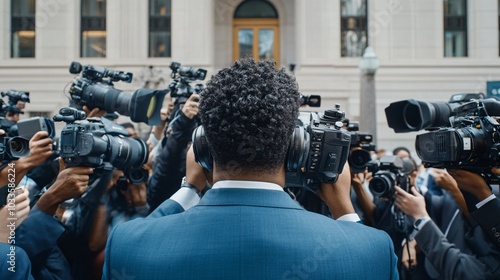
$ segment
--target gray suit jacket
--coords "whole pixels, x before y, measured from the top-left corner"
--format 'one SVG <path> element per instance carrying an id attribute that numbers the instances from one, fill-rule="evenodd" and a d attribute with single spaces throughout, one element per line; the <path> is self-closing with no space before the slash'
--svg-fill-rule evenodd
<path id="1" fill-rule="evenodd" d="M 430 221 L 419 231 L 415 238 L 419 246 L 426 256 L 427 261 L 426 268 L 429 275 L 434 275 L 436 279 L 500 279 L 500 251 L 489 242 L 483 231 L 477 224 L 469 225 L 461 212 L 454 216 L 458 207 L 453 197 L 447 193 L 440 198 L 433 198 L 431 217 L 438 222 Z M 436 270 L 437 274 L 432 272 L 433 268 Z"/>

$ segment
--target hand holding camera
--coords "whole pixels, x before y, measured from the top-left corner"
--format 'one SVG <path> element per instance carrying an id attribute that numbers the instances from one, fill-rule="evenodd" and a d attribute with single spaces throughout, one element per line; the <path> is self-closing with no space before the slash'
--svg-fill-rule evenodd
<path id="1" fill-rule="evenodd" d="M 29 192 L 27 189 L 21 189 L 20 188 L 21 192 L 15 196 L 15 210 L 6 205 L 0 209 L 0 242 L 8 243 L 9 238 L 11 229 L 10 226 L 12 222 L 12 218 L 15 218 L 14 228 L 18 228 L 21 224 L 27 217 L 29 213 L 30 209 L 30 205 Z M 8 199 L 11 199 L 9 194 Z"/>
<path id="2" fill-rule="evenodd" d="M 416 187 L 411 187 L 411 194 L 404 190 L 398 186 L 395 186 L 395 205 L 403 212 L 408 215 L 412 217 L 416 220 L 420 218 L 429 216 L 426 210 L 426 206 L 424 197 L 420 194 Z"/>
<path id="3" fill-rule="evenodd" d="M 76 167 L 66 168 L 66 164 L 62 158 L 58 158 L 59 166 L 59 173 L 56 180 L 42 196 L 37 203 L 40 210 L 51 215 L 52 215 L 56 212 L 58 205 L 66 200 L 79 196 L 87 190 L 89 177 L 93 172 L 93 168 L 80 166 Z"/>
<path id="4" fill-rule="evenodd" d="M 350 168 L 348 164 L 344 164 L 343 170 L 339 175 L 337 181 L 334 183 L 322 183 L 319 191 L 317 192 L 319 197 L 326 203 L 334 219 L 337 219 L 343 215 L 355 213 L 354 208 L 351 202 L 350 196 L 351 178 Z"/>
<path id="5" fill-rule="evenodd" d="M 200 97 L 198 94 L 192 94 L 189 98 L 184 105 L 182 109 L 182 112 L 187 118 L 192 119 L 198 114 L 198 104 Z"/>

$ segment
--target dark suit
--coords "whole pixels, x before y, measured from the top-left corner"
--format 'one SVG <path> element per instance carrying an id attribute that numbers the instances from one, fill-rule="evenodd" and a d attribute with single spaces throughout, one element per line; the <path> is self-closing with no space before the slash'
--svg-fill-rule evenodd
<path id="1" fill-rule="evenodd" d="M 496 247 L 500 249 L 500 199 L 495 198 L 473 212 L 471 214 L 478 223 L 483 229 L 486 234 L 490 239 Z"/>
<path id="2" fill-rule="evenodd" d="M 366 279 L 374 277 L 378 279 L 398 279 L 397 261 L 390 238 L 383 232 L 358 223 L 338 221 L 304 210 L 283 191 L 248 189 L 227 189 L 209 190 L 196 206 L 183 213 L 173 214 L 175 206 L 179 211 L 179 205 L 169 199 L 151 215 L 172 214 L 158 218 L 138 219 L 118 225 L 109 236 L 107 245 L 103 279 L 118 279 L 128 277 L 136 279 L 330 279 Z"/>
<path id="3" fill-rule="evenodd" d="M 12 245 L 6 243 L 0 242 L 0 279 L 4 280 L 11 279 L 33 279 L 31 275 L 31 264 L 29 259 L 27 255 L 22 248 Z M 14 247 L 15 250 L 11 250 L 11 246 Z"/>
<path id="4" fill-rule="evenodd" d="M 448 192 L 441 196 L 432 196 L 431 211 L 430 215 L 433 220 L 424 225 L 415 237 L 418 244 L 426 256 L 426 271 L 435 279 L 500 279 L 500 251 L 489 242 L 480 227 L 476 225 L 469 225 L 461 212 L 457 214 L 458 207 L 454 199 Z"/>

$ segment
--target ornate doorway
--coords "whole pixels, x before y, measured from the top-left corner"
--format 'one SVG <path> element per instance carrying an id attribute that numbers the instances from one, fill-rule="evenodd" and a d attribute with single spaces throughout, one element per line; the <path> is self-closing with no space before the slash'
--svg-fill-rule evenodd
<path id="1" fill-rule="evenodd" d="M 274 59 L 280 66 L 279 43 L 279 24 L 278 13 L 272 4 L 263 0 L 248 0 L 241 3 L 235 10 L 233 24 L 233 60 L 249 56 L 257 60 Z"/>

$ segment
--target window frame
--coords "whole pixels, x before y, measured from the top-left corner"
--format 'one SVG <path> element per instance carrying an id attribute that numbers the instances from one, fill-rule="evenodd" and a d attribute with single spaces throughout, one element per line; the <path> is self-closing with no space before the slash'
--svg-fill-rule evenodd
<path id="1" fill-rule="evenodd" d="M 463 7 L 464 11 L 463 15 L 447 15 L 445 5 L 448 0 L 443 0 L 443 57 L 468 57 L 469 53 L 468 38 L 468 0 L 459 0 L 463 2 Z M 455 56 L 457 55 L 447 56 L 446 53 L 446 32 L 464 32 L 464 56 Z"/>
<path id="2" fill-rule="evenodd" d="M 27 15 L 14 15 L 13 8 L 15 3 L 19 4 L 21 2 L 18 0 L 10 0 L 10 25 L 11 23 L 10 30 L 10 58 L 18 59 L 19 58 L 36 58 L 36 0 L 35 3 L 35 9 L 33 14 Z M 34 37 L 33 56 L 14 56 L 14 37 L 15 33 L 22 31 L 34 31 Z"/>
<path id="3" fill-rule="evenodd" d="M 368 0 L 364 0 L 365 6 L 365 15 L 350 15 L 346 16 L 342 15 L 342 1 L 339 2 L 340 8 L 340 54 L 341 58 L 363 57 L 364 50 L 369 45 L 368 12 Z M 360 31 L 360 32 L 364 31 L 366 34 L 366 43 L 360 55 L 361 56 L 349 56 L 344 54 L 344 47 L 345 41 L 342 34 L 346 31 Z M 348 21 L 352 18 L 356 19 L 356 23 L 358 23 L 355 28 L 348 28 Z M 365 27 L 363 29 L 359 27 Z"/>
<path id="4" fill-rule="evenodd" d="M 107 54 L 105 53 L 103 57 L 97 56 L 84 56 L 84 32 L 91 31 L 103 31 L 106 33 L 105 40 L 107 40 L 107 25 L 106 21 L 107 17 L 107 0 L 103 0 L 105 7 L 104 15 L 99 16 L 93 15 L 83 15 L 83 9 L 84 1 L 94 1 L 92 0 L 80 0 L 80 58 L 106 58 Z M 97 27 L 92 27 L 94 21 L 98 21 Z M 107 41 L 105 47 L 106 45 L 105 52 L 107 48 Z"/>
<path id="5" fill-rule="evenodd" d="M 166 8 L 170 10 L 170 15 L 164 15 L 166 16 L 152 14 L 151 11 L 152 0 L 148 0 L 148 58 L 168 58 L 172 56 L 172 1 L 169 1 L 171 6 Z M 170 37 L 168 49 L 169 51 L 167 56 L 152 56 L 151 50 L 152 44 L 151 35 L 155 32 L 160 32 L 162 31 L 170 33 Z M 167 29 L 162 29 L 164 25 Z"/>

